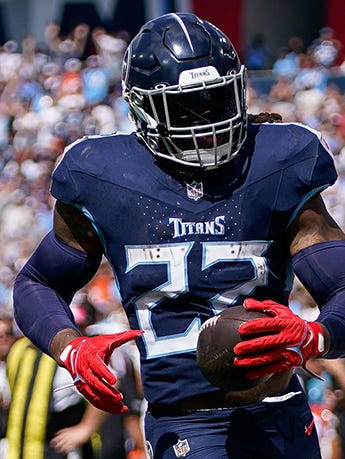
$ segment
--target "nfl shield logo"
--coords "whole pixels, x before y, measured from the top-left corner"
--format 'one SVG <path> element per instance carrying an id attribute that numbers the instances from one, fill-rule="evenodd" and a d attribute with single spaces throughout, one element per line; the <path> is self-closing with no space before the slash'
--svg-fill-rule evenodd
<path id="1" fill-rule="evenodd" d="M 196 200 L 200 199 L 203 195 L 203 184 L 202 182 L 198 183 L 194 181 L 190 184 L 187 184 L 187 196 L 191 199 Z"/>
<path id="2" fill-rule="evenodd" d="M 173 445 L 173 447 L 176 457 L 185 457 L 186 455 L 190 450 L 189 444 L 187 439 L 183 440 L 179 440 L 176 445 Z"/>

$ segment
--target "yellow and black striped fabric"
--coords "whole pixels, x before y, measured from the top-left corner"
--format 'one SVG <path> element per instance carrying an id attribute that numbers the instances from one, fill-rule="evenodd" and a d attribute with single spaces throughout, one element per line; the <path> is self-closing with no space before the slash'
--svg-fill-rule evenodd
<path id="1" fill-rule="evenodd" d="M 40 351 L 26 338 L 20 338 L 11 348 L 7 361 L 7 374 L 12 396 L 6 435 L 8 442 L 8 450 L 6 459 L 44 459 L 44 448 L 53 380 L 57 364 L 53 359 Z"/>

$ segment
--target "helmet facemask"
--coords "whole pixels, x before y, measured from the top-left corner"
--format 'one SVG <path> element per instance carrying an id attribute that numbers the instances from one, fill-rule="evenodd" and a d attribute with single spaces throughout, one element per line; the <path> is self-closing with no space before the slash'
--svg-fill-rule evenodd
<path id="1" fill-rule="evenodd" d="M 246 131 L 247 119 L 245 101 L 245 69 L 243 65 L 238 72 L 234 71 L 225 76 L 219 76 L 218 71 L 213 67 L 209 67 L 182 72 L 178 85 L 156 84 L 153 89 L 144 89 L 134 86 L 129 89 L 124 88 L 124 96 L 128 103 L 139 133 L 154 154 L 186 165 L 197 166 L 207 169 L 214 168 L 230 161 L 240 150 L 246 137 Z M 196 80 L 196 83 L 191 83 L 191 78 Z"/>

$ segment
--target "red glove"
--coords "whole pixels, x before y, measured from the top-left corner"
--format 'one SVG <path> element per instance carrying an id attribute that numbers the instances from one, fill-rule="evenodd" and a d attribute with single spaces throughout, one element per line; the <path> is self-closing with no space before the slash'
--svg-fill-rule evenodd
<path id="1" fill-rule="evenodd" d="M 125 413 L 128 409 L 124 404 L 122 400 L 123 396 L 118 390 L 113 387 L 116 381 L 115 375 L 111 372 L 107 366 L 114 349 L 142 334 L 142 330 L 130 330 L 119 333 L 89 337 L 84 336 L 76 338 L 69 342 L 60 355 L 59 363 L 67 369 L 73 377 L 73 381 L 78 390 L 96 407 L 102 410 L 115 414 Z"/>
<path id="2" fill-rule="evenodd" d="M 288 307 L 269 300 L 260 302 L 253 299 L 246 299 L 243 306 L 248 310 L 260 311 L 266 313 L 268 317 L 254 319 L 240 325 L 239 330 L 242 337 L 247 340 L 237 343 L 233 350 L 237 356 L 234 363 L 237 367 L 248 368 L 247 377 L 254 379 L 265 375 L 283 371 L 296 366 L 304 366 L 307 360 L 313 356 L 320 356 L 325 352 L 324 339 L 324 332 L 320 324 L 316 322 L 307 322 L 291 311 Z M 252 335 L 265 333 L 264 336 L 256 337 Z"/>

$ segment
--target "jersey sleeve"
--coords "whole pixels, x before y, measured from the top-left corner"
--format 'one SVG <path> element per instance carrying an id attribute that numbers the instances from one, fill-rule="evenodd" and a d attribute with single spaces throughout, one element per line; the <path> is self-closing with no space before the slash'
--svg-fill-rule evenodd
<path id="1" fill-rule="evenodd" d="M 337 178 L 337 173 L 335 168 L 333 156 L 327 145 L 321 135 L 316 130 L 314 135 L 309 143 L 305 148 L 305 157 L 309 159 L 310 168 L 307 163 L 301 162 L 301 177 L 304 181 L 305 186 L 311 190 L 322 187 L 322 188 L 326 188 L 329 186 L 334 184 Z"/>
<path id="2" fill-rule="evenodd" d="M 78 202 L 79 192 L 79 188 L 76 177 L 76 174 L 78 174 L 79 166 L 74 157 L 79 155 L 80 145 L 82 141 L 78 141 L 65 149 L 62 157 L 52 174 L 51 193 L 57 200 L 64 202 L 73 203 Z"/>
<path id="3" fill-rule="evenodd" d="M 82 205 L 94 188 L 94 180 L 102 180 L 106 175 L 109 164 L 105 161 L 110 161 L 114 158 L 109 156 L 109 139 L 105 136 L 97 136 L 93 137 L 84 137 L 76 141 L 66 148 L 61 160 L 57 165 L 52 175 L 51 194 L 59 201 Z"/>
<path id="4" fill-rule="evenodd" d="M 302 147 L 295 150 L 295 159 L 285 167 L 281 176 L 280 193 L 278 193 L 278 208 L 283 211 L 288 210 L 289 216 L 288 225 L 291 223 L 303 205 L 314 195 L 324 190 L 335 183 L 337 176 L 333 156 L 320 134 L 316 131 L 303 128 L 305 132 L 305 142 Z"/>
<path id="5" fill-rule="evenodd" d="M 55 169 L 52 176 L 51 192 L 54 197 L 60 201 L 72 203 L 78 205 L 84 205 L 91 195 L 103 188 L 102 183 L 113 180 L 115 171 L 119 168 L 121 161 L 119 153 L 125 150 L 123 144 L 127 136 L 113 135 L 93 136 L 81 138 L 66 148 L 62 157 Z"/>

